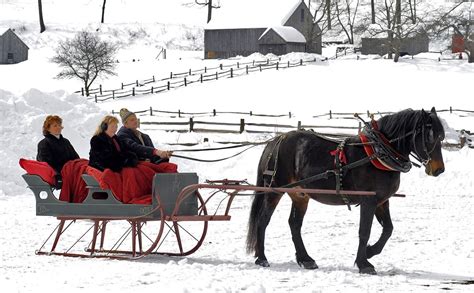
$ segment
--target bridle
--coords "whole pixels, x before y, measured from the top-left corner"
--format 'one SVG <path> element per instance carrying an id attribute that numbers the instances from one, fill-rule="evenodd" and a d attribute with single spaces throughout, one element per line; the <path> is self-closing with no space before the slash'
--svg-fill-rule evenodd
<path id="1" fill-rule="evenodd" d="M 421 125 L 415 129 L 412 138 L 412 144 L 413 146 L 411 154 L 413 158 L 414 158 L 424 166 L 428 165 L 432 159 L 431 156 L 440 140 L 440 135 L 438 135 L 434 141 L 433 147 L 429 151 L 428 149 L 426 139 L 426 127 L 432 127 L 432 124 L 430 123 L 425 124 L 425 121 L 424 117 L 421 121 Z M 418 151 L 416 140 L 416 136 L 421 133 L 422 139 L 422 147 L 424 158 Z"/>

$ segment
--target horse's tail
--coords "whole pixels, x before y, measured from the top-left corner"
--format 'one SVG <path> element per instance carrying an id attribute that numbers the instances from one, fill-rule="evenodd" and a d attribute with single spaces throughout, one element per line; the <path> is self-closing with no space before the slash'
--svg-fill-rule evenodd
<path id="1" fill-rule="evenodd" d="M 249 217 L 248 227 L 248 231 L 246 243 L 246 247 L 247 253 L 251 254 L 256 252 L 258 220 L 263 209 L 265 195 L 260 192 L 260 193 L 256 191 L 253 200 Z M 262 173 L 259 167 L 257 178 L 257 186 L 264 186 L 263 171 Z"/>

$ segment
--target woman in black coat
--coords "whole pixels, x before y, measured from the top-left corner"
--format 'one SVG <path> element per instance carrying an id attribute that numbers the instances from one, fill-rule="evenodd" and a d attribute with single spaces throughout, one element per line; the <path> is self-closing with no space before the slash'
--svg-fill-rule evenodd
<path id="1" fill-rule="evenodd" d="M 71 160 L 79 159 L 79 156 L 71 144 L 68 139 L 64 138 L 61 133 L 63 128 L 62 124 L 62 120 L 59 116 L 53 115 L 48 115 L 43 124 L 43 135 L 46 137 L 38 143 L 37 161 L 46 162 L 56 171 L 57 188 L 61 186 L 61 170 L 66 163 Z"/>
<path id="2" fill-rule="evenodd" d="M 118 127 L 118 119 L 112 116 L 106 116 L 102 121 L 95 133 L 90 142 L 91 148 L 89 154 L 89 165 L 101 171 L 106 169 L 110 169 L 115 172 L 120 172 L 123 167 L 135 167 L 138 163 L 137 156 L 133 153 L 125 150 L 124 146 L 120 142 L 115 134 Z"/>

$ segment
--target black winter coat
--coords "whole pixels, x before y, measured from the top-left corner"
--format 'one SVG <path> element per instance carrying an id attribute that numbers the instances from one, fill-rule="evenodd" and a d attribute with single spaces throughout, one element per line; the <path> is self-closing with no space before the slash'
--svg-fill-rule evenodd
<path id="1" fill-rule="evenodd" d="M 45 162 L 49 164 L 59 175 L 65 163 L 71 160 L 79 159 L 79 156 L 71 144 L 69 140 L 60 135 L 59 139 L 51 134 L 47 134 L 38 144 L 37 161 Z"/>
<path id="2" fill-rule="evenodd" d="M 134 153 L 124 150 L 126 149 L 115 134 L 112 138 L 104 133 L 92 137 L 90 142 L 91 148 L 89 154 L 89 165 L 102 171 L 108 168 L 115 172 L 120 172 L 123 167 L 135 167 L 138 163 L 137 157 Z M 114 140 L 117 142 L 119 149 L 115 146 Z"/>
<path id="3" fill-rule="evenodd" d="M 135 134 L 133 130 L 122 126 L 118 132 L 117 135 L 121 142 L 125 147 L 126 150 L 135 153 L 140 161 L 150 160 L 152 162 L 156 163 L 165 161 L 169 161 L 166 159 L 161 159 L 160 157 L 153 154 L 155 148 L 151 139 L 147 134 L 140 132 L 143 140 L 144 145 L 140 140 Z"/>

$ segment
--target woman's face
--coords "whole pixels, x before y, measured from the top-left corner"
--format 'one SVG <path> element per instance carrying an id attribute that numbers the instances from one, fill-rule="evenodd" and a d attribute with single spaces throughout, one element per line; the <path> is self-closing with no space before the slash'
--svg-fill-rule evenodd
<path id="1" fill-rule="evenodd" d="M 113 122 L 112 122 L 110 123 L 109 123 L 106 131 L 105 132 L 107 135 L 111 137 L 114 136 L 117 131 L 118 127 L 118 124 Z"/>
<path id="2" fill-rule="evenodd" d="M 62 125 L 56 122 L 54 122 L 49 126 L 48 131 L 49 133 L 56 136 L 60 135 L 63 128 Z"/>

